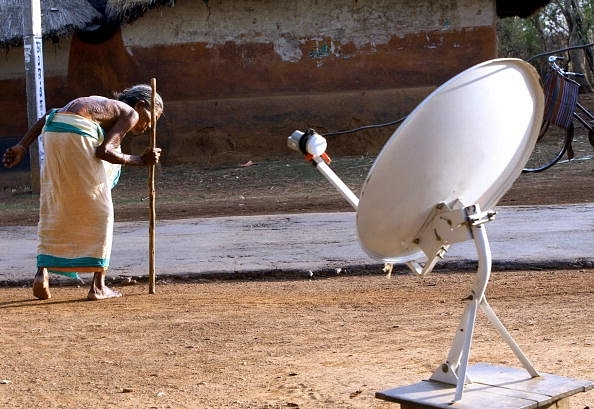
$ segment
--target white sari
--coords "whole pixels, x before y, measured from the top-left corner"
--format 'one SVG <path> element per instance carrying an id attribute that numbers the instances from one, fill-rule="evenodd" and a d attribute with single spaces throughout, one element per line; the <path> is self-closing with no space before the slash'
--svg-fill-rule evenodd
<path id="1" fill-rule="evenodd" d="M 56 272 L 93 272 L 102 271 L 108 268 L 112 244 L 114 216 L 111 189 L 117 183 L 121 167 L 99 159 L 95 155 L 96 148 L 104 141 L 103 129 L 96 123 L 76 114 L 52 112 L 46 117 L 46 124 L 41 135 L 45 153 L 41 174 L 40 217 L 38 228 L 39 239 L 37 265 Z"/>

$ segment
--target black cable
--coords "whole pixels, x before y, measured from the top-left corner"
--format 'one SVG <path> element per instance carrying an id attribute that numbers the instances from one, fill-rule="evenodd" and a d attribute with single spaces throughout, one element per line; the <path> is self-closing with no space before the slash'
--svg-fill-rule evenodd
<path id="1" fill-rule="evenodd" d="M 404 121 L 407 117 L 407 115 L 397 120 L 381 124 L 376 124 L 368 125 L 352 129 L 340 131 L 330 132 L 320 135 L 324 137 L 341 135 L 353 133 L 369 129 L 384 127 L 395 125 L 400 123 Z M 594 43 L 587 44 L 568 47 L 548 52 L 541 53 L 533 56 L 527 59 L 526 61 L 529 62 L 536 58 L 555 54 L 571 50 L 590 47 L 594 46 Z"/>
<path id="2" fill-rule="evenodd" d="M 594 46 L 594 43 L 591 43 L 587 44 L 568 47 L 548 52 L 541 53 L 533 56 L 526 60 L 528 62 L 532 61 L 533 59 L 545 56 L 557 54 L 558 53 L 572 50 L 577 49 L 585 48 Z"/>
<path id="3" fill-rule="evenodd" d="M 397 120 L 381 124 L 373 124 L 347 130 L 332 132 L 330 132 L 320 135 L 324 137 L 334 136 L 352 133 L 358 132 L 363 130 L 383 127 L 395 125 L 400 123 L 405 120 L 407 116 L 405 116 Z M 594 43 L 590 43 L 588 44 L 568 47 L 548 52 L 537 54 L 531 57 L 526 60 L 528 63 L 534 59 L 545 56 L 552 55 L 571 50 L 585 48 L 594 46 Z"/>
<path id="4" fill-rule="evenodd" d="M 340 135 L 352 133 L 368 129 L 377 128 L 395 125 L 400 123 L 405 120 L 407 116 L 405 116 L 397 120 L 381 124 L 376 124 L 368 125 L 348 130 L 339 131 L 326 133 L 321 135 L 323 137 Z"/>

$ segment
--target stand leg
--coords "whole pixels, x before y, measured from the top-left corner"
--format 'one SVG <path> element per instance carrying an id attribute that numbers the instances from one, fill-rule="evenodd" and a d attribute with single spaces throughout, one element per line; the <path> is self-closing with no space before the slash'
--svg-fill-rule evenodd
<path id="1" fill-rule="evenodd" d="M 489 321 L 493 324 L 497 331 L 507 343 L 523 366 L 533 378 L 540 376 L 528 359 L 503 325 L 485 298 L 482 299 L 481 306 L 482 310 L 484 311 Z"/>
<path id="2" fill-rule="evenodd" d="M 430 379 L 456 385 L 456 390 L 454 401 L 458 401 L 462 399 L 464 385 L 467 381 L 466 376 L 466 372 L 472 343 L 472 339 L 477 311 L 479 306 L 482 302 L 491 272 L 491 253 L 484 225 L 480 224 L 470 226 L 479 258 L 478 270 L 473 283 L 471 293 L 467 298 L 468 303 L 464 311 L 460 325 L 456 333 L 446 362 L 439 367 L 433 374 Z"/>
<path id="3" fill-rule="evenodd" d="M 453 402 L 461 400 L 465 383 L 470 382 L 466 374 L 469 359 L 476 316 L 479 307 L 484 311 L 489 321 L 496 329 L 531 376 L 536 377 L 540 376 L 533 366 L 498 318 L 486 299 L 484 294 L 487 286 L 491 270 L 491 254 L 486 234 L 485 228 L 481 225 L 472 226 L 473 237 L 479 258 L 478 270 L 474 280 L 471 293 L 467 298 L 468 302 L 464 311 L 459 328 L 454 337 L 451 348 L 446 361 L 433 373 L 431 380 L 457 385 Z"/>

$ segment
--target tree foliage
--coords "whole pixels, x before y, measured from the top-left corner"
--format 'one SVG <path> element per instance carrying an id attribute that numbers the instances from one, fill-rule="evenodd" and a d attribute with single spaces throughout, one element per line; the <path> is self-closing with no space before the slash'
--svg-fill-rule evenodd
<path id="1" fill-rule="evenodd" d="M 500 19 L 497 24 L 498 43 L 499 55 L 503 57 L 512 57 L 530 60 L 539 70 L 545 70 L 547 66 L 546 57 L 551 54 L 559 55 L 565 57 L 564 64 L 568 70 L 584 73 L 585 77 L 581 80 L 583 88 L 591 91 L 594 75 L 594 59 L 592 49 L 594 38 L 594 4 L 589 0 L 553 0 L 536 14 L 526 18 L 514 17 Z"/>

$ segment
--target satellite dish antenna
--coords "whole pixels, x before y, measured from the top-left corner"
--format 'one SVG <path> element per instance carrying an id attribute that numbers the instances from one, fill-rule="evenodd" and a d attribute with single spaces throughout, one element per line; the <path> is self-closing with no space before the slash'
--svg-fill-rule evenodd
<path id="1" fill-rule="evenodd" d="M 491 254 L 484 225 L 495 217 L 493 208 L 519 175 L 536 142 L 544 110 L 544 98 L 539 75 L 531 65 L 519 59 L 495 59 L 474 66 L 457 75 L 432 92 L 407 118 L 383 147 L 367 176 L 358 199 L 329 167 L 325 139 L 314 131 L 295 131 L 288 139 L 288 146 L 306 155 L 357 211 L 357 232 L 361 246 L 371 257 L 389 263 L 406 263 L 414 273 L 428 274 L 453 243 L 474 240 L 480 264 L 466 306 L 446 361 L 435 370 L 431 379 L 456 386 L 453 402 L 462 399 L 464 385 L 471 382 L 466 373 L 476 314 L 480 307 L 532 377 L 540 376 L 491 309 L 484 296 L 491 270 Z"/>
<path id="2" fill-rule="evenodd" d="M 491 210 L 519 175 L 534 146 L 541 122 L 544 103 L 538 74 L 529 64 L 517 59 L 498 59 L 479 64 L 459 74 L 434 91 L 410 114 L 385 145 L 373 165 L 362 188 L 357 214 L 357 230 L 362 247 L 371 257 L 389 262 L 400 262 L 418 258 L 422 250 L 431 258 L 434 254 L 427 254 L 426 240 L 419 236 L 422 227 L 435 208 L 458 208 L 477 204 L 482 209 Z"/>

